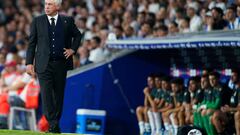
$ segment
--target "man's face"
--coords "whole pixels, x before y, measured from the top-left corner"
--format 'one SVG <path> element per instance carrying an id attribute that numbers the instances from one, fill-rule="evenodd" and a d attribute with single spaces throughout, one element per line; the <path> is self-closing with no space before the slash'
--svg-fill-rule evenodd
<path id="1" fill-rule="evenodd" d="M 167 90 L 169 90 L 170 86 L 169 82 L 163 80 L 162 83 L 162 89 Z"/>
<path id="2" fill-rule="evenodd" d="M 156 76 L 155 81 L 156 88 L 161 88 L 161 80 L 157 77 Z"/>
<path id="3" fill-rule="evenodd" d="M 231 19 L 235 18 L 235 14 L 233 10 L 229 9 L 226 11 L 226 18 L 227 20 L 231 20 Z"/>
<path id="4" fill-rule="evenodd" d="M 144 24 L 141 28 L 141 30 L 143 34 L 144 35 L 148 35 L 150 33 L 150 29 L 151 29 L 149 25 L 148 24 Z"/>
<path id="5" fill-rule="evenodd" d="M 204 89 L 208 88 L 209 84 L 209 82 L 207 78 L 201 78 L 201 88 Z"/>
<path id="6" fill-rule="evenodd" d="M 147 78 L 148 87 L 153 88 L 154 86 L 154 78 L 150 77 Z"/>
<path id="7" fill-rule="evenodd" d="M 50 16 L 52 16 L 56 15 L 58 10 L 59 10 L 60 6 L 56 3 L 55 4 L 55 0 L 45 0 L 45 13 Z"/>
<path id="8" fill-rule="evenodd" d="M 234 72 L 233 72 L 231 76 L 231 79 L 233 83 L 237 83 L 238 79 L 238 74 Z"/>
<path id="9" fill-rule="evenodd" d="M 218 82 L 218 80 L 215 76 L 211 75 L 210 74 L 209 79 L 210 85 L 213 87 L 217 86 Z"/>
<path id="10" fill-rule="evenodd" d="M 190 79 L 189 86 L 189 91 L 193 92 L 196 91 L 197 87 L 197 83 L 195 81 L 191 80 Z"/>
<path id="11" fill-rule="evenodd" d="M 191 18 L 193 15 L 194 17 L 195 12 L 193 8 L 187 8 L 187 15 Z"/>
<path id="12" fill-rule="evenodd" d="M 218 13 L 219 12 L 214 9 L 210 12 L 212 12 L 212 15 L 214 19 L 218 19 L 220 16 L 220 14 Z"/>
<path id="13" fill-rule="evenodd" d="M 178 87 L 181 87 L 177 84 L 173 83 L 171 84 L 171 88 L 174 93 L 178 92 L 180 88 Z"/>
<path id="14" fill-rule="evenodd" d="M 98 46 L 97 42 L 93 39 L 90 40 L 92 41 L 90 41 L 92 49 L 94 49 L 98 47 Z"/>
<path id="15" fill-rule="evenodd" d="M 177 27 L 173 24 L 169 24 L 168 29 L 169 29 L 169 33 L 176 33 L 177 31 Z"/>

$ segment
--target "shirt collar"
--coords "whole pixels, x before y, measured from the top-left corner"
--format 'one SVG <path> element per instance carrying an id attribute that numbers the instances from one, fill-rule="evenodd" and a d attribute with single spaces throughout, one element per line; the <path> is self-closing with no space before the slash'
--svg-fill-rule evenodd
<path id="1" fill-rule="evenodd" d="M 51 18 L 54 18 L 55 20 L 55 25 L 58 18 L 58 13 L 54 16 L 49 16 L 47 15 L 49 22 L 51 22 Z"/>

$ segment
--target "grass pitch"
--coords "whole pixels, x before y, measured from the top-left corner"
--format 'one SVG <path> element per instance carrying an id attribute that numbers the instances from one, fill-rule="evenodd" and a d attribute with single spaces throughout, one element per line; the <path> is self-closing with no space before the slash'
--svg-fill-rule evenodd
<path id="1" fill-rule="evenodd" d="M 79 134 L 66 134 L 68 133 L 56 134 L 49 133 L 39 132 L 27 131 L 15 130 L 0 130 L 0 135 L 81 135 Z"/>

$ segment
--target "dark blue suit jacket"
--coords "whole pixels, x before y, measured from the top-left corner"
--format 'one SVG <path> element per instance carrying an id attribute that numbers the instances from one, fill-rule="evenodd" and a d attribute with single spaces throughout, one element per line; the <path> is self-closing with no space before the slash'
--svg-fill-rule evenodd
<path id="1" fill-rule="evenodd" d="M 49 61 L 50 53 L 50 48 L 49 46 L 50 42 L 48 30 L 48 20 L 47 15 L 42 15 L 33 19 L 30 29 L 29 45 L 27 50 L 26 65 L 31 64 L 33 64 L 35 59 L 35 70 L 37 73 L 41 73 L 45 71 L 46 68 Z M 68 49 L 69 48 L 73 49 L 76 53 L 81 41 L 82 35 L 76 26 L 72 17 L 62 16 L 64 15 L 60 15 L 57 17 L 60 17 L 62 21 L 63 25 L 64 37 L 64 47 Z M 66 61 L 67 66 L 67 70 L 73 69 L 73 58 L 69 57 Z"/>

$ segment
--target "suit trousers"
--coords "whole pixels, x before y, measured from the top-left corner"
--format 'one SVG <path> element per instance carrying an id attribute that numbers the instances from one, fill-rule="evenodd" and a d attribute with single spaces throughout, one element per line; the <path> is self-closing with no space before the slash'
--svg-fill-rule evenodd
<path id="1" fill-rule="evenodd" d="M 47 119 L 50 125 L 50 127 L 53 126 L 57 126 L 59 125 L 59 121 L 61 117 L 63 105 L 64 95 L 65 84 L 66 80 L 67 68 L 66 61 L 64 60 L 60 60 L 58 61 L 49 61 L 47 67 L 45 71 L 41 73 L 37 73 L 37 75 L 39 79 L 41 94 L 42 104 L 43 108 L 43 112 Z"/>

